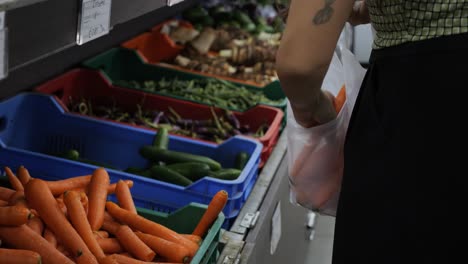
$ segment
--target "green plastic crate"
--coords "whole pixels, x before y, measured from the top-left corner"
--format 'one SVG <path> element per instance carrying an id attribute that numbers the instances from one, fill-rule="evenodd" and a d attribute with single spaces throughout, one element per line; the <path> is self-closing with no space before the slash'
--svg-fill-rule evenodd
<path id="1" fill-rule="evenodd" d="M 179 233 L 191 234 L 198 222 L 206 210 L 207 206 L 202 204 L 192 203 L 169 214 L 150 210 L 142 208 L 137 208 L 138 214 L 152 221 L 165 226 Z M 193 264 L 215 264 L 219 255 L 219 243 L 221 232 L 221 228 L 225 218 L 224 214 L 220 213 L 217 219 L 213 224 L 203 239 L 202 244 L 190 263 Z"/>
<path id="2" fill-rule="evenodd" d="M 183 72 L 178 70 L 145 63 L 143 59 L 133 50 L 122 48 L 114 48 L 109 50 L 83 62 L 83 66 L 96 70 L 100 70 L 109 81 L 117 86 L 117 81 L 121 80 L 141 82 L 151 80 L 158 81 L 163 78 L 170 79 L 176 78 L 180 80 L 211 79 L 209 77 L 194 73 Z M 266 98 L 273 100 L 281 100 L 277 103 L 271 104 L 264 104 L 278 108 L 286 112 L 286 98 L 278 81 L 276 81 L 262 88 L 240 84 L 233 82 L 228 82 L 234 86 L 240 87 L 242 86 L 249 90 L 263 92 Z M 197 103 L 204 104 L 203 102 L 190 100 L 186 98 L 166 94 L 162 94 L 155 92 L 155 94 L 171 97 L 187 101 L 191 101 Z M 137 87 L 125 87 L 135 89 Z M 231 110 L 238 111 L 238 109 L 229 109 Z"/>

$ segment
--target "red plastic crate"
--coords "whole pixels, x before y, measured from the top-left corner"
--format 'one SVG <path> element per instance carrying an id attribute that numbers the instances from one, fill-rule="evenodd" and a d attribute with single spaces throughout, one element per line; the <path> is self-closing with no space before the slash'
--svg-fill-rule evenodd
<path id="1" fill-rule="evenodd" d="M 151 32 L 147 32 L 137 36 L 134 38 L 124 42 L 121 46 L 128 49 L 132 49 L 136 50 L 138 54 L 148 62 L 153 63 L 171 59 L 177 56 L 184 48 L 184 46 L 178 44 L 173 41 L 167 34 L 161 33 L 161 30 L 164 25 L 173 21 L 174 20 L 170 20 L 157 25 L 153 28 Z M 194 28 L 190 23 L 182 21 L 177 21 L 181 26 L 189 28 Z"/>
<path id="2" fill-rule="evenodd" d="M 70 99 L 92 99 L 94 104 L 108 103 L 110 99 L 114 99 L 118 107 L 130 112 L 136 111 L 138 103 L 144 109 L 166 111 L 171 107 L 184 118 L 197 120 L 211 118 L 210 106 L 185 101 L 158 95 L 145 93 L 140 91 L 113 86 L 100 72 L 86 69 L 74 69 L 64 74 L 37 87 L 35 91 L 55 96 L 67 111 L 70 104 Z M 249 125 L 250 128 L 255 131 L 265 122 L 269 123 L 269 128 L 263 137 L 255 138 L 261 142 L 267 151 L 263 152 L 261 158 L 261 165 L 263 165 L 268 158 L 279 136 L 281 123 L 284 115 L 280 109 L 263 105 L 259 105 L 245 112 L 233 112 L 242 125 Z M 216 114 L 222 114 L 223 109 L 215 108 Z M 96 118 L 108 121 L 122 123 L 108 119 Z M 130 126 L 135 126 L 133 124 L 123 123 Z M 146 127 L 138 126 L 146 129 L 153 130 Z"/>

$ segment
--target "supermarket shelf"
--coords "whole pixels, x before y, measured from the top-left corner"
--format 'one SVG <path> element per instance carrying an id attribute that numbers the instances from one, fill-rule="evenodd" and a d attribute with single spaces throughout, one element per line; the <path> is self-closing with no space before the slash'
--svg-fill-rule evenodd
<path id="1" fill-rule="evenodd" d="M 13 9 L 22 7 L 34 4 L 41 2 L 48 1 L 46 0 L 0 0 L 0 11 L 12 10 Z"/>
<path id="2" fill-rule="evenodd" d="M 9 54 L 9 74 L 8 78 L 0 82 L 0 98 L 11 96 L 23 90 L 28 90 L 39 83 L 75 66 L 82 61 L 119 44 L 124 41 L 149 29 L 156 24 L 177 14 L 201 0 L 186 0 L 179 4 L 170 7 L 166 6 L 166 0 L 112 0 L 111 29 L 109 34 L 81 46 L 76 45 L 76 38 L 79 1 L 73 0 L 48 0 L 29 5 L 32 1 L 16 1 L 22 2 L 23 6 L 10 10 L 6 11 L 6 25 L 9 31 Z"/>

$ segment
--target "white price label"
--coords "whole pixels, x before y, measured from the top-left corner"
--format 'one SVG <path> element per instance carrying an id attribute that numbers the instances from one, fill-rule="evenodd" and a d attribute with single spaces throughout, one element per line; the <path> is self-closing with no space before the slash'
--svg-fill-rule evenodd
<path id="1" fill-rule="evenodd" d="M 8 47 L 7 43 L 8 44 L 7 40 L 8 32 L 7 28 L 3 28 L 5 29 L 0 29 L 0 80 L 1 80 L 7 77 L 8 73 Z"/>
<path id="2" fill-rule="evenodd" d="M 77 37 L 77 44 L 81 45 L 85 43 L 100 37 L 104 35 L 108 34 L 110 26 L 111 6 L 112 0 L 82 0 L 81 7 L 81 12 L 79 16 L 78 30 Z"/>
<path id="3" fill-rule="evenodd" d="M 167 4 L 168 6 L 172 6 L 182 2 L 185 0 L 167 0 Z"/>
<path id="4" fill-rule="evenodd" d="M 279 200 L 276 207 L 272 217 L 272 223 L 271 228 L 272 228 L 271 232 L 270 249 L 270 253 L 272 256 L 275 252 L 277 248 L 281 238 L 282 229 L 281 212 L 281 203 Z"/>

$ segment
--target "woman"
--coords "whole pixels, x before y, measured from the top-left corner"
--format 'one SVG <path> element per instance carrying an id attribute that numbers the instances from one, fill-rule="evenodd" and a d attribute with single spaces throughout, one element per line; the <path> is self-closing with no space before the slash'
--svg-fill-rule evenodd
<path id="1" fill-rule="evenodd" d="M 352 0 L 292 0 L 289 9 L 287 24 L 277 57 L 277 71 L 284 91 L 291 103 L 295 119 L 305 128 L 328 122 L 336 117 L 330 96 L 321 90 L 321 85 L 330 62 L 341 31 L 346 21 L 354 23 L 371 22 L 376 32 L 370 64 L 352 115 L 345 144 L 345 167 L 336 220 L 333 256 L 333 264 L 352 263 L 362 264 L 429 263 L 453 263 L 447 259 L 456 256 L 456 240 L 447 238 L 462 231 L 464 224 L 457 213 L 465 207 L 463 195 L 468 191 L 462 175 L 466 175 L 463 157 L 455 154 L 451 146 L 464 146 L 464 137 L 461 133 L 466 114 L 465 99 L 459 95 L 468 84 L 468 0 L 369 0 L 356 3 Z"/>

